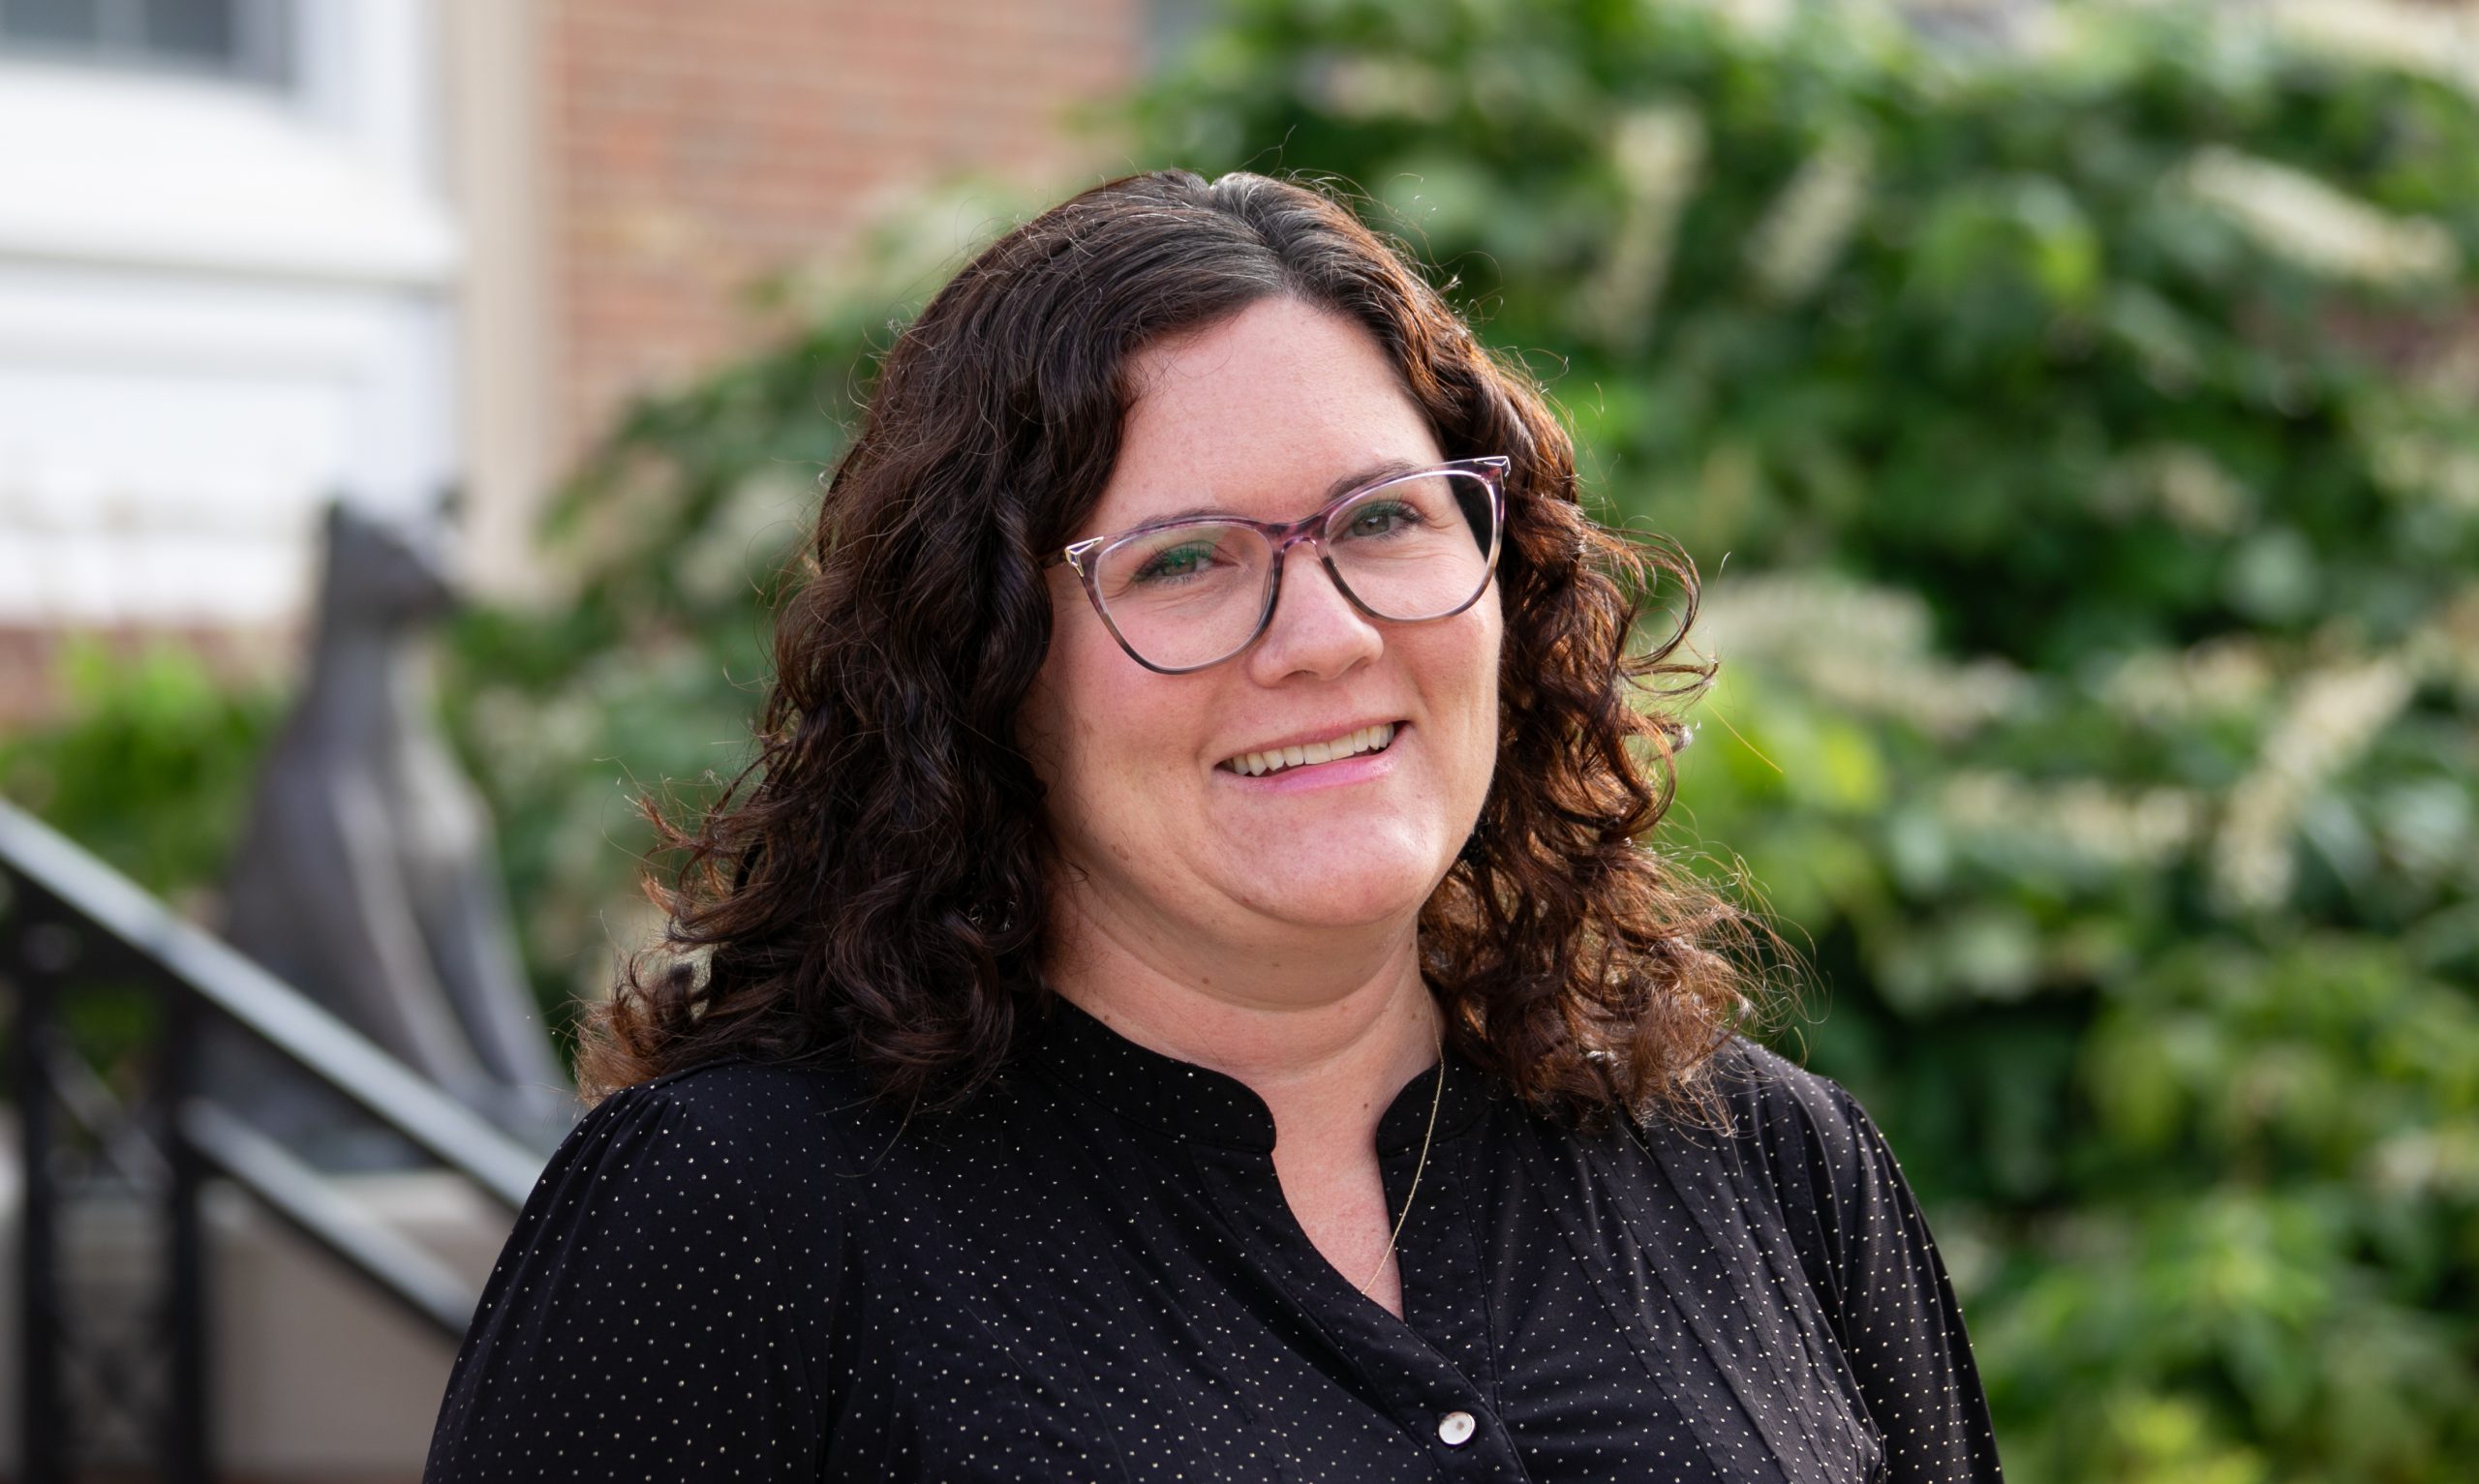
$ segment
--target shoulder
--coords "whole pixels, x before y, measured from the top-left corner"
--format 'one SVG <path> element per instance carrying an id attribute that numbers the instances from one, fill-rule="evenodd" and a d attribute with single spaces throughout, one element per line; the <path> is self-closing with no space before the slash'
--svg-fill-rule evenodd
<path id="1" fill-rule="evenodd" d="M 1786 1206 L 1829 1205 L 1869 1178 L 1880 1160 L 1891 1160 L 1882 1136 L 1857 1099 L 1839 1081 L 1806 1068 L 1741 1033 L 1734 1033 L 1699 1074 L 1709 1082 L 1715 1104 L 1727 1119 L 1727 1139 L 1747 1178 L 1767 1181 Z"/>
<path id="2" fill-rule="evenodd" d="M 1881 1128 L 1860 1102 L 1837 1080 L 1808 1070 L 1741 1035 L 1712 1059 L 1710 1073 L 1730 1118 L 1729 1146 L 1746 1184 L 1763 1189 L 1788 1219 L 1804 1251 L 1813 1256 L 1818 1244 L 1838 1260 L 1850 1242 L 1867 1241 L 1889 1217 L 1899 1225 L 1913 1220 L 1917 1205 L 1900 1162 Z"/>
<path id="3" fill-rule="evenodd" d="M 1774 1131 L 1813 1131 L 1823 1136 L 1849 1137 L 1861 1111 L 1854 1097 L 1837 1080 L 1808 1069 L 1739 1032 L 1713 1055 L 1706 1071 L 1720 1098 L 1730 1110 L 1735 1137 L 1774 1137 Z"/>
<path id="4" fill-rule="evenodd" d="M 857 1067 L 841 1058 L 793 1063 L 757 1062 L 742 1057 L 725 1057 L 678 1070 L 615 1091 L 589 1112 L 588 1117 L 614 1104 L 670 1107 L 721 1134 L 760 1142 L 790 1134 L 827 1140 L 854 1134 L 875 1117 L 866 1084 Z"/>
<path id="5" fill-rule="evenodd" d="M 544 1181 L 583 1172 L 604 1194 L 651 1210 L 719 1202 L 769 1212 L 804 1207 L 803 1196 L 839 1205 L 849 1203 L 851 1182 L 830 1178 L 860 1165 L 876 1113 L 855 1070 L 842 1064 L 773 1064 L 731 1058 L 699 1064 L 615 1090 L 584 1110 L 544 1173 Z"/>
<path id="6" fill-rule="evenodd" d="M 856 1187 L 805 1161 L 809 1150 L 836 1144 L 834 1126 L 811 1114 L 833 1098 L 831 1081 L 798 1069 L 719 1061 L 616 1090 L 588 1108 L 545 1166 L 487 1281 L 443 1401 L 424 1479 L 581 1477 L 555 1461 L 630 1456 L 675 1478 L 692 1458 L 725 1457 L 768 1477 L 810 1476 L 838 1332 L 832 1315 L 859 1282 L 848 1236 Z M 597 1478 L 614 1469 L 578 1465 Z"/>

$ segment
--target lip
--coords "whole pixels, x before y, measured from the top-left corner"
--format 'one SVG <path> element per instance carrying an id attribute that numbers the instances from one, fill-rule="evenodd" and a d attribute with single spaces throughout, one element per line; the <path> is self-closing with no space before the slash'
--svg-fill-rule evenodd
<path id="1" fill-rule="evenodd" d="M 1288 769 L 1278 772 L 1258 776 L 1232 773 L 1216 768 L 1219 783 L 1255 792 L 1284 794 L 1349 786 L 1380 779 L 1393 772 L 1397 764 L 1397 748 L 1404 733 L 1398 731 L 1395 743 L 1381 752 L 1363 753 L 1326 764 Z"/>
<path id="2" fill-rule="evenodd" d="M 1396 719 L 1394 737 L 1382 751 L 1361 753 L 1323 764 L 1292 768 L 1260 776 L 1234 772 L 1215 765 L 1211 770 L 1218 784 L 1265 793 L 1306 792 L 1371 781 L 1389 775 L 1398 764 L 1404 740 L 1413 729 L 1410 722 Z M 1369 725 L 1391 724 L 1382 721 L 1362 723 L 1332 731 L 1303 734 L 1299 741 L 1269 745 L 1302 745 L 1311 741 L 1327 741 Z"/>

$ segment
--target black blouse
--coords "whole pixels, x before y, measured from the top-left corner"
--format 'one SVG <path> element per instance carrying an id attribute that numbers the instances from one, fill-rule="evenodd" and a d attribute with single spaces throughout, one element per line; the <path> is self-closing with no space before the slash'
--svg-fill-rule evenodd
<path id="1" fill-rule="evenodd" d="M 909 1118 L 870 1104 L 851 1067 L 718 1061 L 615 1093 L 579 1120 L 539 1179 L 491 1278 L 450 1378 L 428 1456 L 425 1484 L 510 1480 L 1375 1481 L 1445 1479 L 1967 1483 L 2001 1476 L 1983 1394 L 1946 1273 L 1891 1151 L 1847 1091 L 1741 1037 L 1719 1055 L 1734 1135 L 1654 1122 L 1579 1135 L 1536 1116 L 1457 1055 L 1404 1086 L 1383 1116 L 1377 1141 L 1391 1209 L 1399 1215 L 1436 1096 L 1435 1143 L 1397 1247 L 1406 1316 L 1398 1320 L 1325 1261 L 1286 1207 L 1270 1157 L 1275 1128 L 1263 1101 L 1238 1079 L 1143 1048 L 1057 1000 L 1024 1057 L 959 1112 Z"/>

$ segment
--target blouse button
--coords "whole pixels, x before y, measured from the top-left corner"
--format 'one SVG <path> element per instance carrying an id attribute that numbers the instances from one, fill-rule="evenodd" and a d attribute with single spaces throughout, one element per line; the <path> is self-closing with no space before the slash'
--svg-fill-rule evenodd
<path id="1" fill-rule="evenodd" d="M 1460 1447 L 1474 1436 L 1477 1424 L 1473 1415 L 1460 1409 L 1444 1414 L 1438 1425 L 1438 1436 L 1447 1445 Z"/>

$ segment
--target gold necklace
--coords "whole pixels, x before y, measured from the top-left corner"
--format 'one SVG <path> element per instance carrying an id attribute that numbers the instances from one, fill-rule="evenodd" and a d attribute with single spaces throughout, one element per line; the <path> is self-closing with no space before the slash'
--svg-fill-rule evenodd
<path id="1" fill-rule="evenodd" d="M 1358 1287 L 1363 1297 L 1382 1275 L 1386 1264 L 1393 1258 L 1400 1235 L 1412 1208 L 1430 1150 L 1439 1109 L 1446 1072 L 1443 1048 L 1443 1010 L 1432 1026 L 1436 1036 L 1438 1062 L 1426 1130 L 1414 1175 L 1406 1194 L 1405 1203 L 1375 1270 L 1367 1280 Z"/>

